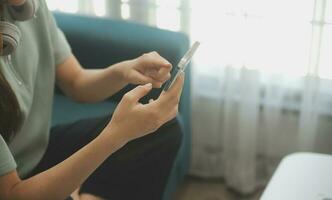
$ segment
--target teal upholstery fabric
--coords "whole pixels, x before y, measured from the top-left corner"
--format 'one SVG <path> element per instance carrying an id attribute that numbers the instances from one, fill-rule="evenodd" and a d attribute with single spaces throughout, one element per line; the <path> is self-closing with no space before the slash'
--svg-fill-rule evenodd
<path id="1" fill-rule="evenodd" d="M 128 59 L 134 58 L 151 51 L 156 51 L 171 62 L 175 66 L 179 61 L 189 47 L 189 41 L 187 36 L 181 33 L 168 31 L 131 22 L 127 22 L 95 17 L 84 16 L 60 13 L 54 13 L 58 25 L 65 34 L 72 48 L 73 52 L 83 66 L 87 68 L 101 68 Z M 52 123 L 54 125 L 71 122 L 79 119 L 104 115 L 111 113 L 125 92 L 134 87 L 131 84 L 106 101 L 94 104 L 82 104 L 74 102 L 63 96 L 61 92 L 56 88 Z M 183 131 L 183 142 L 170 176 L 164 197 L 164 199 L 170 199 L 180 181 L 181 181 L 188 171 L 190 154 L 190 146 L 191 142 L 190 135 L 190 66 L 186 74 L 186 78 L 179 110 L 179 118 L 181 122 Z M 161 91 L 155 89 L 142 101 L 146 101 L 151 97 L 156 98 Z"/>

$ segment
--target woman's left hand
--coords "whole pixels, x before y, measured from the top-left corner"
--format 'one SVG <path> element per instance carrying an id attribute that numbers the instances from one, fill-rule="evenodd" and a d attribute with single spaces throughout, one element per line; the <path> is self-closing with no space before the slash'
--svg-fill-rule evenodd
<path id="1" fill-rule="evenodd" d="M 128 83 L 135 84 L 143 84 L 152 83 L 153 88 L 160 88 L 164 82 L 170 78 L 170 73 L 172 66 L 166 59 L 162 57 L 156 52 L 150 52 L 139 57 L 135 59 L 128 61 L 127 65 L 120 67 L 124 78 Z"/>

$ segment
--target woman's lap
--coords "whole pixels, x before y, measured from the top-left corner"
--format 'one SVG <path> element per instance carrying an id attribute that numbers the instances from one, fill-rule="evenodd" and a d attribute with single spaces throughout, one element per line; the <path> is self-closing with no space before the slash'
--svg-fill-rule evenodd
<path id="1" fill-rule="evenodd" d="M 81 193 L 88 193 L 108 199 L 119 199 L 123 200 L 130 199 L 143 199 L 150 200 L 161 199 L 163 191 L 166 185 L 167 179 L 177 152 L 181 142 L 181 130 L 178 121 L 174 119 L 157 130 L 156 132 L 130 142 L 109 157 L 85 182 L 81 187 Z M 46 170 L 64 160 L 98 136 L 112 117 L 108 116 L 99 118 L 87 119 L 78 121 L 71 124 L 53 127 L 51 131 L 49 146 L 42 160 L 36 168 L 33 174 Z"/>

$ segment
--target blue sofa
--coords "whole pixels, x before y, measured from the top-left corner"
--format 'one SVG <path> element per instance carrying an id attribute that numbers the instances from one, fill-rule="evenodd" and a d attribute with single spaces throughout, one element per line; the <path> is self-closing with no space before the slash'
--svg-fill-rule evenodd
<path id="1" fill-rule="evenodd" d="M 98 68 L 107 66 L 127 59 L 131 59 L 139 56 L 147 52 L 156 51 L 171 62 L 174 67 L 185 53 L 189 46 L 188 37 L 181 33 L 169 31 L 130 22 L 120 21 L 102 18 L 59 13 L 57 11 L 54 15 L 57 21 L 58 25 L 64 32 L 72 48 L 73 52 L 83 66 L 89 68 Z M 56 88 L 55 92 L 52 124 L 55 125 L 71 122 L 80 119 L 93 117 L 110 114 L 126 91 L 129 90 L 135 86 L 129 85 L 112 97 L 103 102 L 92 104 L 83 104 L 72 101 L 66 97 Z M 183 141 L 171 173 L 163 199 L 171 199 L 176 188 L 187 173 L 189 165 L 190 151 L 190 115 L 190 67 L 186 73 L 186 78 L 179 110 L 179 119 L 181 123 L 183 134 Z M 157 96 L 161 91 L 155 88 L 146 99 Z"/>

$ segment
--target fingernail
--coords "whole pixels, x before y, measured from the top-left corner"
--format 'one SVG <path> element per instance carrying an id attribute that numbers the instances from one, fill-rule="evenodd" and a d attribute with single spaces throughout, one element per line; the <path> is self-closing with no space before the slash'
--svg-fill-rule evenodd
<path id="1" fill-rule="evenodd" d="M 152 83 L 148 83 L 144 86 L 148 87 L 152 87 Z"/>

